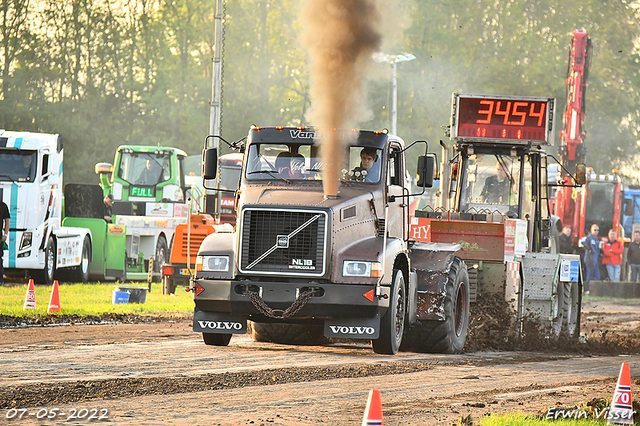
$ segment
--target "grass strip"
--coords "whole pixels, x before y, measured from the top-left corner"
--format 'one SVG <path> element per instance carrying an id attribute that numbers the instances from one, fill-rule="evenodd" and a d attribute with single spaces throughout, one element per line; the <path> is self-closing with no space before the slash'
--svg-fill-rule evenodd
<path id="1" fill-rule="evenodd" d="M 50 298 L 53 286 L 35 285 L 36 309 L 23 309 L 28 285 L 7 287 L 0 287 L 0 315 L 15 317 L 33 317 L 47 315 L 63 315 L 96 316 L 107 314 L 148 314 L 171 313 L 185 313 L 192 312 L 194 304 L 191 293 L 185 292 L 183 287 L 178 287 L 174 295 L 163 295 L 161 284 L 152 284 L 151 292 L 147 292 L 145 303 L 112 304 L 112 297 L 115 284 L 111 283 L 107 284 L 59 284 L 60 312 L 47 313 Z M 147 288 L 149 284 L 145 283 L 127 283 L 121 285 L 126 286 Z"/>

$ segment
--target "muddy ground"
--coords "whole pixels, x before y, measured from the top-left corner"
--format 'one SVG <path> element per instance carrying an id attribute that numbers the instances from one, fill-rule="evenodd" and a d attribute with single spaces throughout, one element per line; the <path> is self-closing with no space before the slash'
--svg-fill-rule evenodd
<path id="1" fill-rule="evenodd" d="M 207 347 L 191 329 L 190 317 L 151 317 L 59 318 L 64 323 L 51 326 L 50 319 L 42 318 L 39 326 L 20 326 L 6 318 L 0 318 L 5 327 L 0 329 L 0 424 L 61 424 L 70 422 L 60 416 L 44 421 L 35 418 L 38 413 L 56 408 L 65 413 L 82 408 L 108 410 L 108 422 L 119 424 L 278 424 L 282 425 L 359 424 L 368 392 L 373 387 L 381 389 L 385 425 L 452 424 L 466 418 L 468 423 L 488 414 L 518 411 L 534 415 L 547 413 L 547 409 L 580 407 L 593 400 L 611 398 L 621 361 L 631 363 L 632 388 L 639 383 L 640 302 L 605 302 L 586 299 L 583 304 L 583 344 L 538 342 L 529 350 L 506 350 L 503 336 L 475 334 L 477 342 L 468 345 L 465 354 L 452 356 L 404 353 L 392 357 L 373 354 L 368 343 L 336 342 L 320 347 L 302 347 L 253 342 L 249 336 L 235 336 L 228 348 Z M 499 320 L 495 313 L 475 312 L 475 325 Z M 22 420 L 7 419 L 11 409 L 27 409 Z"/>
<path id="2" fill-rule="evenodd" d="M 525 340 L 515 339 L 511 332 L 509 316 L 494 299 L 480 300 L 478 305 L 472 308 L 469 336 L 465 348 L 465 354 L 484 351 L 503 350 L 563 352 L 573 354 L 615 355 L 640 353 L 640 303 L 637 299 L 612 301 L 586 297 L 583 301 L 581 325 L 581 337 L 579 341 L 552 341 L 544 336 L 532 334 Z M 0 351 L 4 348 L 73 345 L 91 345 L 143 341 L 150 339 L 159 340 L 193 338 L 195 334 L 191 330 L 191 314 L 173 314 L 144 316 L 128 314 L 108 314 L 98 317 L 80 317 L 73 315 L 51 315 L 28 319 L 0 316 Z M 99 334 L 95 332 L 95 325 L 101 325 Z M 42 333 L 42 327 L 48 331 Z"/>

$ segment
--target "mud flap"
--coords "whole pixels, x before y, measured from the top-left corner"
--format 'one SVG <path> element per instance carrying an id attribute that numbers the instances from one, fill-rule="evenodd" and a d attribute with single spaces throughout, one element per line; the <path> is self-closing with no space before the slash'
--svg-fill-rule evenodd
<path id="1" fill-rule="evenodd" d="M 332 338 L 366 339 L 369 340 L 379 338 L 380 328 L 380 317 L 378 312 L 374 318 L 341 318 L 329 320 L 325 320 L 324 327 L 324 333 L 325 337 Z"/>
<path id="2" fill-rule="evenodd" d="M 408 298 L 410 304 L 407 309 L 409 314 L 409 324 L 415 324 L 416 320 L 427 320 L 446 321 L 445 308 L 444 307 L 449 271 L 454 260 L 456 252 L 463 247 L 459 244 L 414 242 L 410 247 L 410 254 L 412 269 L 410 273 L 410 290 Z M 412 286 L 415 279 L 415 296 Z"/>
<path id="3" fill-rule="evenodd" d="M 205 333 L 232 334 L 245 334 L 247 331 L 247 319 L 245 316 L 241 316 L 229 314 L 207 312 L 196 309 L 194 310 L 193 331 Z"/>

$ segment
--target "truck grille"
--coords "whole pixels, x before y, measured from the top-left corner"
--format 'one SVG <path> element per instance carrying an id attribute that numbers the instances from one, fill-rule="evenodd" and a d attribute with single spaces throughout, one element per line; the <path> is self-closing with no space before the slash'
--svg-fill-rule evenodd
<path id="1" fill-rule="evenodd" d="M 298 211 L 245 209 L 243 213 L 240 260 L 240 271 L 246 273 L 281 274 L 287 274 L 320 276 L 324 274 L 326 233 L 326 213 L 321 211 Z"/>

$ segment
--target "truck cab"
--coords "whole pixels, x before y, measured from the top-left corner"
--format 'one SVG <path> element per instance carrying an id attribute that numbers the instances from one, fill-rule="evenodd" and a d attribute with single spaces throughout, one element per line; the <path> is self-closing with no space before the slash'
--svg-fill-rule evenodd
<path id="1" fill-rule="evenodd" d="M 162 264 L 169 261 L 169 250 L 177 224 L 186 223 L 189 207 L 187 200 L 189 192 L 192 188 L 186 183 L 184 162 L 187 155 L 183 150 L 170 147 L 123 145 L 117 148 L 113 164 L 107 163 L 99 163 L 94 167 L 105 195 L 111 194 L 115 197 L 112 207 L 113 223 L 122 226 L 126 231 L 126 275 L 129 280 L 147 280 L 149 276 L 149 265 L 153 265 L 153 272 L 158 273 Z"/>
<path id="2" fill-rule="evenodd" d="M 39 283 L 52 284 L 57 270 L 72 271 L 79 281 L 86 281 L 91 254 L 91 232 L 87 229 L 61 226 L 63 210 L 62 199 L 63 151 L 62 137 L 58 135 L 23 132 L 13 132 L 0 130 L 0 198 L 9 206 L 10 216 L 10 224 L 9 237 L 7 241 L 8 251 L 3 257 L 3 264 L 7 273 L 20 273 L 25 272 Z"/>
<path id="3" fill-rule="evenodd" d="M 96 171 L 100 176 L 101 183 L 106 193 L 112 193 L 117 201 L 123 201 L 153 203 L 175 203 L 184 204 L 185 192 L 187 188 L 183 163 L 187 156 L 185 152 L 177 148 L 145 146 L 124 145 L 117 148 L 115 155 L 113 166 L 108 163 L 100 163 L 96 165 Z"/>
<path id="4" fill-rule="evenodd" d="M 550 244 L 551 234 L 551 220 L 547 201 L 546 156 L 525 146 L 510 146 L 506 148 L 476 144 L 470 149 L 468 144 L 461 144 L 458 148 L 458 178 L 454 183 L 456 187 L 451 189 L 455 194 L 453 209 L 458 212 L 477 214 L 497 214 L 504 218 L 525 220 L 530 224 L 531 232 L 529 237 L 530 249 L 537 252 L 542 251 Z"/>

